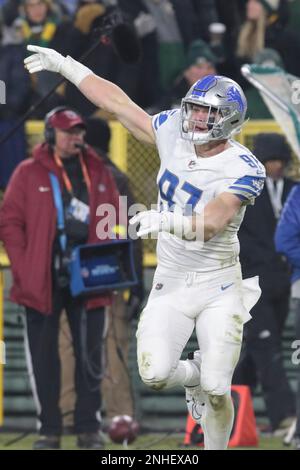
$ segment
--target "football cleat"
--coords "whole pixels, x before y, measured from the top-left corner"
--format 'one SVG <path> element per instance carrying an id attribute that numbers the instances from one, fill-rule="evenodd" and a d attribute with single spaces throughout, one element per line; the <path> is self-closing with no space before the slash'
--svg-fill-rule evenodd
<path id="1" fill-rule="evenodd" d="M 201 425 L 200 421 L 204 410 L 205 402 L 205 397 L 200 384 L 195 386 L 185 386 L 186 398 L 186 402 L 189 413 L 197 424 Z M 200 378 L 201 358 L 201 354 L 199 350 L 198 350 L 188 355 L 188 360 L 192 360 L 196 364 L 199 369 L 199 380 Z"/>
<path id="2" fill-rule="evenodd" d="M 186 400 L 187 408 L 189 413 L 197 424 L 201 425 L 201 420 L 204 410 L 205 404 L 204 395 L 202 391 L 200 384 L 199 386 L 191 387 L 185 387 L 186 395 Z"/>

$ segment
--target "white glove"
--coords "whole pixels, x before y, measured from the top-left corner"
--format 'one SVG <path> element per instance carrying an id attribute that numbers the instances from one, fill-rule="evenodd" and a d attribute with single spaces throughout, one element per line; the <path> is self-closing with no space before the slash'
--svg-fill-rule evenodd
<path id="1" fill-rule="evenodd" d="M 140 227 L 136 234 L 141 237 L 150 233 L 156 235 L 160 232 L 164 231 L 174 234 L 180 238 L 185 238 L 190 239 L 193 237 L 192 220 L 190 217 L 185 216 L 181 213 L 177 211 L 172 212 L 166 211 L 159 212 L 154 210 L 140 212 L 130 219 L 130 224 L 140 223 Z"/>
<path id="2" fill-rule="evenodd" d="M 156 23 L 152 15 L 147 13 L 142 12 L 135 18 L 134 23 L 134 25 L 136 29 L 138 36 L 141 38 L 155 31 L 156 27 Z"/>
<path id="3" fill-rule="evenodd" d="M 24 61 L 25 66 L 30 73 L 38 72 L 43 70 L 47 70 L 53 72 L 57 72 L 61 74 L 66 78 L 77 86 L 79 86 L 80 82 L 88 75 L 93 73 L 92 71 L 82 64 L 73 59 L 69 56 L 65 57 L 53 49 L 32 45 L 28 45 L 26 49 L 36 53 L 26 58 Z"/>

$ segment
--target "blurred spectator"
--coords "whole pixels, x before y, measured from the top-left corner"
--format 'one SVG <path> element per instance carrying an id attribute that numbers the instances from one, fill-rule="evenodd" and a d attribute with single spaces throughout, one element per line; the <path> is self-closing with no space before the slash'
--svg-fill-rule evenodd
<path id="1" fill-rule="evenodd" d="M 70 18 L 73 18 L 74 15 L 76 10 L 77 10 L 80 0 L 56 0 L 56 3 L 59 4 L 61 10 L 64 16 L 66 16 Z"/>
<path id="2" fill-rule="evenodd" d="M 23 0 L 6 0 L 2 6 L 1 4 L 1 19 L 4 25 L 9 26 L 11 26 L 14 21 L 19 15 L 19 10 Z"/>
<path id="3" fill-rule="evenodd" d="M 285 204 L 276 230 L 275 241 L 277 251 L 285 256 L 292 267 L 291 285 L 291 309 L 295 316 L 295 337 L 297 341 L 296 345 L 292 344 L 292 348 L 297 347 L 299 351 L 300 329 L 300 242 L 300 186 L 299 184 L 292 189 Z M 296 449 L 300 451 L 300 382 L 299 363 L 296 363 L 298 370 L 298 388 L 296 397 L 297 417 L 296 426 L 294 434 L 294 444 Z M 297 359 L 299 359 L 299 352 L 297 353 Z"/>
<path id="4" fill-rule="evenodd" d="M 144 3 L 143 0 L 136 0 L 133 2 L 130 0 L 118 0 L 119 6 L 122 10 L 129 18 L 135 26 L 136 31 L 141 43 L 142 53 L 140 61 L 138 65 L 138 75 L 134 101 L 144 108 L 148 107 L 157 101 L 160 96 L 159 56 L 158 39 L 155 22 Z"/>
<path id="5" fill-rule="evenodd" d="M 239 232 L 240 248 L 240 255 L 243 277 L 247 278 L 258 274 L 262 293 L 259 300 L 252 310 L 252 320 L 246 325 L 244 347 L 234 377 L 234 383 L 250 385 L 253 389 L 260 382 L 272 431 L 288 427 L 295 413 L 294 396 L 287 380 L 282 361 L 281 346 L 281 337 L 288 311 L 290 290 L 289 267 L 276 252 L 273 240 L 277 222 L 284 202 L 294 183 L 284 176 L 284 171 L 291 158 L 291 151 L 282 135 L 269 133 L 256 135 L 253 152 L 265 165 L 267 177 L 265 187 L 255 205 L 248 208 Z"/>
<path id="6" fill-rule="evenodd" d="M 151 0 L 142 0 L 147 9 L 149 14 L 153 17 L 156 27 L 156 31 L 158 39 L 159 49 L 159 72 L 161 89 L 164 93 L 170 84 L 175 78 L 182 68 L 184 64 L 184 60 L 185 52 L 188 46 L 196 37 L 196 20 L 195 11 L 191 0 L 185 0 L 184 4 L 181 0 L 158 0 L 154 2 Z"/>
<path id="7" fill-rule="evenodd" d="M 0 139 L 15 125 L 19 117 L 26 109 L 28 105 L 30 92 L 30 79 L 24 68 L 23 63 L 25 55 L 25 50 L 22 41 L 19 22 L 16 20 L 9 26 L 3 26 L 0 50 L 0 78 L 5 88 L 1 89 L 1 93 L 5 91 L 5 96 L 1 96 L 0 115 Z M 4 188 L 9 180 L 11 174 L 15 168 L 26 156 L 26 140 L 24 126 L 21 126 L 6 142 L 0 145 L 0 187 Z M 5 99 L 5 103 L 1 100 Z"/>
<path id="8" fill-rule="evenodd" d="M 84 61 L 84 64 L 90 68 L 96 74 L 100 75 L 108 80 L 112 80 L 122 88 L 131 98 L 135 99 L 136 95 L 140 64 L 135 63 L 126 63 L 118 53 L 118 51 L 114 44 L 112 37 L 115 27 L 112 27 L 110 31 L 104 36 L 99 29 L 103 28 L 103 21 L 109 21 L 109 15 L 113 12 L 114 8 L 107 8 L 104 2 L 91 1 L 79 6 L 74 19 L 74 25 L 81 37 L 81 44 L 76 53 L 80 56 L 88 50 L 94 45 L 98 44 Z M 67 82 L 66 89 L 66 99 L 69 104 L 81 110 L 82 114 L 87 117 L 93 114 L 97 108 L 79 92 L 79 90 L 71 84 Z M 130 40 L 132 35 L 128 33 Z M 126 50 L 126 43 L 124 47 Z"/>
<path id="9" fill-rule="evenodd" d="M 235 51 L 241 23 L 244 21 L 244 11 L 245 7 L 244 5 L 245 1 L 241 2 L 241 0 L 230 0 L 229 2 L 225 2 L 222 0 L 215 0 L 217 10 L 219 18 L 219 21 L 225 25 L 226 29 L 224 36 L 223 46 L 225 50 L 225 54 L 226 60 L 222 67 L 222 74 L 227 75 L 232 77 L 234 73 L 235 67 Z"/>
<path id="10" fill-rule="evenodd" d="M 218 23 L 220 20 L 217 7 L 215 0 L 192 0 L 193 6 L 196 14 L 197 28 L 197 37 L 209 42 L 210 39 L 209 26 L 214 23 Z"/>
<path id="11" fill-rule="evenodd" d="M 7 26 L 11 26 L 14 20 L 20 16 L 24 17 L 26 16 L 25 9 L 25 0 L 7 0 L 1 8 L 1 18 L 3 23 Z M 62 15 L 59 1 L 54 0 L 45 0 L 45 3 L 47 3 L 48 7 L 57 18 L 61 18 Z M 40 10 L 38 5 L 37 9 L 36 11 Z"/>
<path id="12" fill-rule="evenodd" d="M 131 323 L 141 312 L 144 295 L 143 280 L 143 264 L 142 241 L 139 239 L 134 242 L 134 249 L 135 267 L 139 281 L 138 285 L 131 288 L 128 303 L 125 302 L 123 292 L 115 293 L 111 307 L 106 311 L 106 319 L 107 323 L 104 349 L 105 347 L 105 371 L 101 385 L 104 410 L 108 425 L 114 416 L 126 414 L 134 418 L 134 400 L 128 365 L 128 356 L 132 327 Z M 87 127 L 86 142 L 91 145 L 112 173 L 117 184 L 118 190 L 121 196 L 127 196 L 128 209 L 135 201 L 129 183 L 128 177 L 116 167 L 109 157 L 110 128 L 104 120 L 97 118 L 91 118 L 86 121 Z M 75 402 L 74 382 L 70 373 L 74 368 L 74 358 L 69 348 L 70 340 L 70 335 L 68 331 L 68 325 L 64 323 L 61 334 L 61 353 L 65 371 L 61 396 L 62 411 L 66 414 L 68 410 L 72 410 Z M 71 425 L 70 419 L 66 419 L 67 424 Z"/>
<path id="13" fill-rule="evenodd" d="M 36 400 L 38 418 L 40 422 L 40 437 L 34 444 L 34 449 L 59 448 L 62 431 L 62 418 L 59 403 L 61 372 L 58 348 L 59 318 L 65 308 L 72 335 L 75 358 L 75 376 L 76 400 L 74 416 L 78 447 L 99 449 L 104 445 L 98 432 L 100 427 L 100 382 L 102 370 L 101 357 L 105 307 L 111 304 L 111 293 L 106 291 L 100 295 L 84 298 L 80 296 L 73 297 L 70 290 L 69 259 L 73 248 L 83 244 L 102 243 L 96 232 L 96 226 L 104 219 L 96 215 L 96 208 L 102 204 L 111 204 L 119 214 L 119 195 L 113 178 L 91 147 L 84 145 L 85 124 L 80 115 L 72 110 L 64 107 L 55 109 L 46 116 L 45 141 L 34 149 L 33 157 L 20 164 L 15 171 L 5 193 L 0 213 L 0 237 L 9 256 L 13 275 L 12 300 L 26 308 L 26 343 L 28 347 L 29 371 L 33 372 L 33 393 Z M 110 240 L 116 221 L 105 221 L 112 229 L 102 241 Z M 53 176 L 57 177 L 57 188 L 51 185 Z M 63 227 L 59 220 L 64 221 Z"/>
<path id="14" fill-rule="evenodd" d="M 208 44 L 204 41 L 200 39 L 192 42 L 188 49 L 184 69 L 171 85 L 157 104 L 149 109 L 150 114 L 154 114 L 164 109 L 177 108 L 181 106 L 182 95 L 184 97 L 192 85 L 198 80 L 202 79 L 204 76 L 212 74 L 213 75 L 217 73 L 216 66 L 217 62 L 217 58 L 212 51 Z"/>
<path id="15" fill-rule="evenodd" d="M 209 26 L 209 32 L 210 36 L 209 40 L 209 44 L 213 52 L 216 56 L 217 57 L 219 62 L 224 62 L 225 60 L 225 51 L 224 42 L 225 38 L 226 28 L 225 24 L 217 22 L 215 23 L 211 23 Z"/>
<path id="16" fill-rule="evenodd" d="M 256 87 L 248 84 L 244 87 L 248 105 L 247 112 L 249 119 L 274 119 L 259 92 Z M 260 65 L 263 67 L 279 67 L 284 69 L 284 65 L 282 60 L 278 52 L 273 49 L 268 48 L 264 48 L 259 52 L 255 55 L 253 60 L 254 64 Z"/>
<path id="17" fill-rule="evenodd" d="M 62 21 L 57 9 L 57 5 L 50 0 L 23 0 L 22 4 L 20 20 L 23 40 L 24 45 L 31 44 L 53 48 L 65 55 L 72 54 L 77 57 L 80 39 L 80 36 L 70 21 Z M 46 95 L 53 86 L 59 81 L 55 75 L 44 70 L 41 74 L 36 74 L 31 76 L 32 88 L 31 104 L 33 104 L 42 96 Z M 32 116 L 39 119 L 43 117 L 48 110 L 56 106 L 64 103 L 64 99 L 58 91 L 50 96 L 44 104 L 34 111 Z"/>
<path id="18" fill-rule="evenodd" d="M 290 30 L 287 26 L 288 16 L 288 4 L 287 0 L 248 0 L 246 7 L 246 20 L 242 26 L 239 34 L 237 52 L 239 60 L 243 62 L 252 62 L 256 54 L 266 47 L 274 49 L 279 53 L 283 60 L 284 65 L 287 72 L 300 77 L 300 64 L 298 59 L 300 55 L 300 36 L 298 32 Z"/>
<path id="19" fill-rule="evenodd" d="M 119 0 L 119 4 L 123 10 L 130 15 L 133 20 L 139 36 L 141 37 L 143 46 L 143 66 L 141 70 L 141 74 L 139 98 L 137 101 L 142 107 L 149 107 L 155 103 L 167 89 L 184 66 L 186 49 L 191 42 L 200 36 L 197 20 L 197 12 L 194 7 L 193 0 L 185 0 L 185 2 L 178 0 L 136 0 L 133 2 L 130 0 Z M 153 99 L 146 101 L 143 97 L 145 89 L 143 81 L 147 80 L 147 87 L 151 90 L 151 81 L 154 82 L 151 94 Z M 146 64 L 150 61 L 150 66 Z"/>

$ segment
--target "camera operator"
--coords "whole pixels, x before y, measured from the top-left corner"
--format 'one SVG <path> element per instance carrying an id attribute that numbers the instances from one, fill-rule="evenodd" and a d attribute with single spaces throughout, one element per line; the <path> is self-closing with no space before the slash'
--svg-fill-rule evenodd
<path id="1" fill-rule="evenodd" d="M 84 300 L 80 297 L 72 297 L 69 282 L 68 260 L 73 247 L 87 243 L 99 243 L 96 233 L 96 224 L 104 219 L 95 215 L 100 204 L 111 204 L 118 214 L 119 194 L 110 172 L 91 147 L 84 143 L 85 124 L 81 116 L 70 108 L 58 107 L 47 114 L 45 121 L 45 141 L 33 149 L 33 157 L 21 163 L 16 169 L 8 185 L 0 212 L 0 234 L 10 259 L 13 276 L 12 300 L 26 308 L 26 342 L 28 346 L 29 369 L 32 373 L 32 381 L 40 425 L 40 437 L 34 444 L 34 449 L 60 448 L 62 428 L 62 418 L 59 406 L 60 384 L 60 365 L 58 347 L 59 320 L 62 309 L 66 311 L 72 335 L 76 366 L 75 374 L 76 401 L 74 415 L 75 431 L 77 435 L 77 445 L 82 448 L 102 449 L 99 412 L 100 404 L 101 353 L 105 307 L 111 304 L 111 292 Z M 59 227 L 60 216 L 57 207 L 58 192 L 60 198 L 64 223 L 63 228 Z M 109 225 L 116 234 L 118 219 Z M 58 183 L 55 190 L 52 180 L 54 174 Z M 66 246 L 62 246 L 62 239 L 66 240 Z M 106 239 L 111 238 L 109 231 Z"/>

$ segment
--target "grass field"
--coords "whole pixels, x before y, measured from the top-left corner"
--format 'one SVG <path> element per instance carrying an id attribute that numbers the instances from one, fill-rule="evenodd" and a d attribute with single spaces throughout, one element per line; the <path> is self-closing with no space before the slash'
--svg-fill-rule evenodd
<path id="1" fill-rule="evenodd" d="M 147 435 L 142 435 L 127 448 L 131 450 L 166 450 L 181 451 L 186 448 L 182 446 L 183 436 L 181 435 L 172 436 L 165 434 L 151 434 Z M 31 450 L 33 442 L 36 440 L 37 436 L 32 434 L 27 436 L 23 439 L 11 445 L 7 446 L 8 442 L 16 438 L 20 434 L 12 434 L 0 433 L 0 450 Z M 286 447 L 282 445 L 281 438 L 270 437 L 272 438 L 261 437 L 258 448 L 247 448 L 247 450 L 291 450 L 291 447 Z M 62 442 L 62 449 L 67 450 L 76 450 L 76 438 L 73 436 L 64 436 Z M 108 443 L 105 447 L 106 450 L 124 450 L 124 446 Z M 199 450 L 202 448 L 196 447 L 188 447 L 187 449 L 195 449 Z M 234 448 L 237 450 L 241 450 L 245 448 Z"/>

